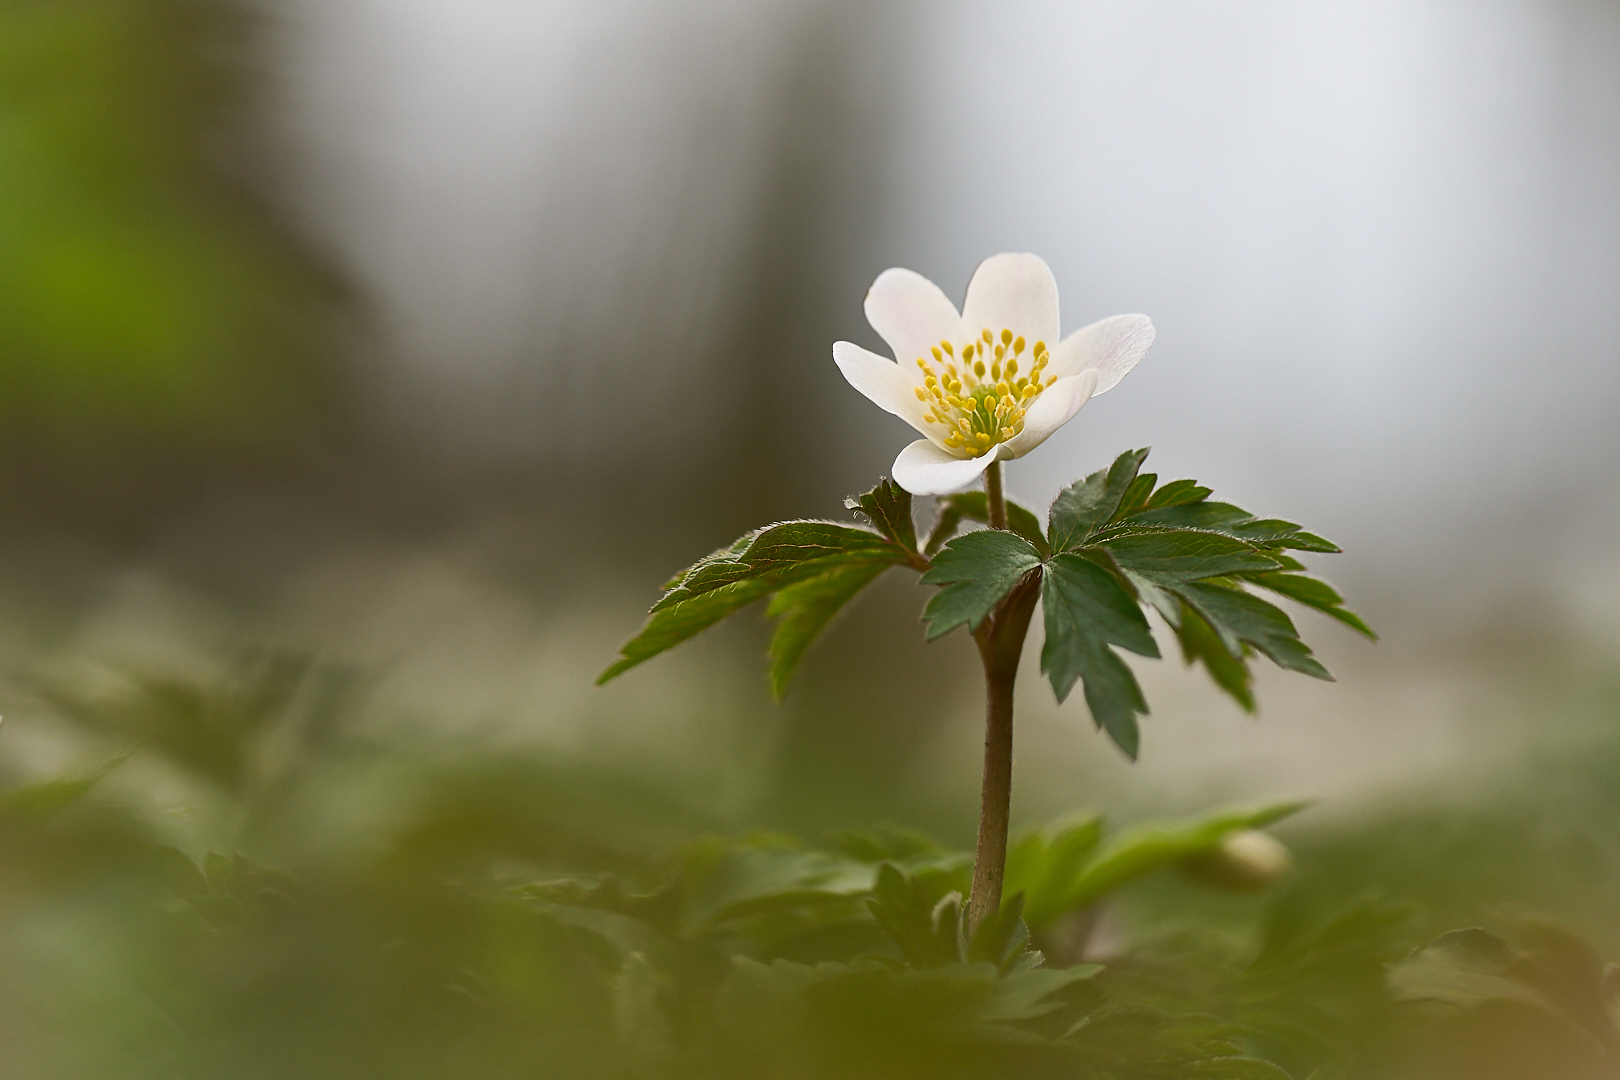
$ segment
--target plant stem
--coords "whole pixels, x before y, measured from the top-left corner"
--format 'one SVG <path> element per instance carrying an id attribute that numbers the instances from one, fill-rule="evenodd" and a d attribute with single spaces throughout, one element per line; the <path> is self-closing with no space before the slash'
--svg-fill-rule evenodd
<path id="1" fill-rule="evenodd" d="M 974 633 L 986 676 L 986 729 L 980 817 L 972 884 L 968 907 L 968 928 L 970 936 L 985 917 L 999 911 L 1005 866 L 1010 809 L 1012 770 L 1013 708 L 1018 663 L 1039 590 L 1040 574 L 1031 572 L 1012 589 Z M 985 473 L 989 520 L 993 528 L 1005 528 L 1006 517 L 1000 463 L 993 463 Z"/>
<path id="2" fill-rule="evenodd" d="M 988 523 L 991 528 L 1005 530 L 1007 526 L 1001 463 L 996 461 L 990 464 L 984 473 L 988 507 Z"/>

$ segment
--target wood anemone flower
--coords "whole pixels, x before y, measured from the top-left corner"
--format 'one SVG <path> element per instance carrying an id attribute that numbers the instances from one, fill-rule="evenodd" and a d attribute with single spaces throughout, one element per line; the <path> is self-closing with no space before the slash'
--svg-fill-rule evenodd
<path id="1" fill-rule="evenodd" d="M 1117 315 L 1095 322 L 1060 340 L 1057 284 L 1043 259 L 1027 254 L 998 254 L 981 263 L 970 281 L 961 313 L 936 285 L 911 270 L 892 268 L 878 275 L 863 305 L 869 322 L 892 350 L 898 364 L 845 340 L 835 343 L 832 356 L 849 383 L 883 409 L 903 419 L 925 437 L 905 447 L 894 462 L 893 481 L 917 496 L 959 491 L 975 482 L 993 462 L 1024 456 L 1073 418 L 1090 398 L 1113 387 L 1147 352 L 1155 336 L 1151 320 L 1140 314 Z"/>

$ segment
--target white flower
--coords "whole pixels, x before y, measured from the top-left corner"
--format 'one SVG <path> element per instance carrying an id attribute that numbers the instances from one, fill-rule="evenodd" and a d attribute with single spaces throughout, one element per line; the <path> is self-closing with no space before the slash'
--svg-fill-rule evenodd
<path id="1" fill-rule="evenodd" d="M 1026 455 L 1074 416 L 1091 397 L 1111 389 L 1147 352 L 1155 336 L 1150 319 L 1140 314 L 1118 315 L 1095 322 L 1060 340 L 1057 286 L 1045 262 L 1033 254 L 1000 254 L 985 260 L 972 276 L 961 313 L 935 284 L 909 270 L 894 268 L 879 274 L 863 305 L 870 324 L 889 345 L 898 364 L 846 341 L 834 343 L 833 358 L 852 387 L 926 436 L 903 449 L 893 465 L 893 481 L 915 495 L 955 492 L 975 482 L 992 462 Z"/>

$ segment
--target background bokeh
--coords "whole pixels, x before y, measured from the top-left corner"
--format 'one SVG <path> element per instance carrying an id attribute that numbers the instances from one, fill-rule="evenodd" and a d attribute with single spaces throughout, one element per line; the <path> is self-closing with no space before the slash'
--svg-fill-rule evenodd
<path id="1" fill-rule="evenodd" d="M 673 570 L 768 519 L 842 515 L 842 496 L 868 488 L 911 435 L 844 384 L 829 359 L 837 338 L 881 347 L 860 312 L 865 288 L 887 266 L 913 267 L 958 297 L 978 260 L 1000 250 L 1034 250 L 1054 267 L 1068 327 L 1121 311 L 1150 313 L 1160 336 L 1141 368 L 1008 474 L 1011 491 L 1035 505 L 1128 447 L 1151 445 L 1160 476 L 1194 476 L 1245 507 L 1302 521 L 1346 548 L 1317 565 L 1383 635 L 1374 646 L 1309 613 L 1298 620 L 1339 683 L 1260 673 L 1260 717 L 1248 718 L 1175 659 L 1136 665 L 1153 709 L 1135 766 L 1095 732 L 1078 699 L 1056 707 L 1026 661 L 1014 821 L 1038 822 L 1090 805 L 1126 819 L 1280 796 L 1320 800 L 1287 834 L 1323 879 L 1410 893 L 1465 921 L 1497 910 L 1553 914 L 1620 948 L 1606 914 L 1620 895 L 1620 713 L 1620 7 L 1606 0 L 1189 3 L 518 0 L 5 0 L 0 9 L 0 763 L 17 784 L 135 748 L 97 794 L 191 854 L 239 850 L 283 862 L 374 845 L 421 800 L 423 771 L 493 758 L 547 763 L 561 809 L 650 846 L 703 830 L 825 830 L 886 820 L 970 841 L 980 746 L 977 660 L 963 635 L 922 648 L 922 590 L 892 574 L 812 652 L 784 705 L 768 699 L 762 620 L 744 617 L 600 690 L 591 685 Z M 211 686 L 261 647 L 309 658 L 341 685 L 341 725 L 367 740 L 364 761 L 323 758 L 317 741 L 269 735 L 257 764 L 175 769 L 141 726 L 95 710 L 157 680 Z M 284 791 L 261 821 L 242 808 Z"/>

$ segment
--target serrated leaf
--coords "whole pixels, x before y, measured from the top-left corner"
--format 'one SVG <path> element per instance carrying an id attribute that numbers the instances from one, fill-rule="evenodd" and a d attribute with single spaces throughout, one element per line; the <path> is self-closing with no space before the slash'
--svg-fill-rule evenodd
<path id="1" fill-rule="evenodd" d="M 858 510 L 868 518 L 881 534 L 910 554 L 918 554 L 918 544 L 912 512 L 912 495 L 888 478 L 883 478 L 873 489 L 863 494 L 845 499 L 846 508 Z"/>
<path id="2" fill-rule="evenodd" d="M 1188 479 L 1180 479 L 1163 485 L 1154 492 L 1146 504 L 1147 509 L 1156 509 L 1201 501 L 1211 493 L 1211 489 L 1200 485 L 1195 481 Z"/>
<path id="3" fill-rule="evenodd" d="M 1077 680 L 1085 679 L 1086 698 L 1094 719 L 1128 755 L 1134 757 L 1137 747 L 1135 713 L 1148 711 L 1141 692 L 1128 668 L 1108 648 L 1112 643 L 1146 656 L 1160 655 L 1140 608 L 1110 572 L 1078 554 L 1059 554 L 1047 566 L 1041 585 L 1046 634 L 1041 656 L 1041 670 L 1048 676 L 1059 702 L 1065 700 Z"/>
<path id="4" fill-rule="evenodd" d="M 1158 586 L 1168 586 L 1206 578 L 1269 571 L 1277 567 L 1276 561 L 1240 540 L 1208 532 L 1152 531 L 1116 534 L 1100 541 L 1098 546 L 1109 553 L 1122 569 Z"/>
<path id="5" fill-rule="evenodd" d="M 876 531 L 819 519 L 781 522 L 749 534 L 730 547 L 705 558 L 686 571 L 651 610 L 655 612 L 682 602 L 690 597 L 737 582 L 770 576 L 777 587 L 820 574 L 841 565 L 865 562 L 893 563 L 903 556 L 901 550 Z"/>
<path id="6" fill-rule="evenodd" d="M 920 579 L 923 583 L 946 586 L 931 598 L 923 615 L 928 622 L 927 637 L 932 640 L 965 623 L 973 631 L 998 603 L 1026 574 L 1040 565 L 1040 557 L 1033 545 L 1023 538 L 1002 530 L 982 530 L 954 538 L 935 556 L 932 566 Z"/>
<path id="7" fill-rule="evenodd" d="M 1064 489 L 1052 503 L 1049 512 L 1048 540 L 1053 551 L 1065 551 L 1080 546 L 1094 533 L 1113 518 L 1149 452 L 1147 448 L 1121 454 L 1108 469 L 1095 472 Z"/>
<path id="8" fill-rule="evenodd" d="M 956 494 L 940 500 L 939 519 L 929 539 L 929 555 L 939 548 L 956 530 L 961 521 L 966 520 L 988 523 L 988 502 L 986 493 L 981 490 Z M 1028 540 L 1044 558 L 1050 553 L 1047 540 L 1038 518 L 1032 511 L 1008 498 L 1005 503 L 1008 530 Z"/>
<path id="9" fill-rule="evenodd" d="M 693 596 L 673 605 L 654 609 L 639 632 L 621 647 L 621 657 L 598 677 L 596 685 L 601 685 L 643 662 L 683 642 L 741 608 L 770 594 L 776 585 L 768 578 L 758 578 L 751 581 L 743 581 Z"/>
<path id="10" fill-rule="evenodd" d="M 1127 488 L 1113 517 L 1126 517 L 1144 510 L 1157 482 L 1157 475 L 1152 473 L 1139 473 Z"/>
<path id="11" fill-rule="evenodd" d="M 779 523 L 746 535 L 734 543 L 711 554 L 672 579 L 664 596 L 652 607 L 642 629 L 621 647 L 620 657 L 596 679 L 599 686 L 648 659 L 684 641 L 750 603 L 795 584 L 846 569 L 870 571 L 869 581 L 888 566 L 907 559 L 907 552 L 873 530 L 832 522 L 808 520 Z M 783 640 L 782 654 L 801 653 L 810 640 L 798 641 L 806 630 L 819 630 L 852 592 L 813 626 L 809 607 Z M 798 655 L 785 668 L 789 675 Z M 786 676 L 776 681 L 785 686 Z"/>
<path id="12" fill-rule="evenodd" d="M 1282 610 L 1240 589 L 1203 582 L 1193 582 L 1176 587 L 1174 591 L 1210 625 L 1231 657 L 1241 660 L 1243 643 L 1250 645 L 1282 667 L 1330 681 L 1333 677 L 1311 654 L 1311 650 L 1301 641 L 1291 621 Z"/>
<path id="13" fill-rule="evenodd" d="M 1247 575 L 1244 579 L 1255 583 L 1323 613 L 1347 625 L 1373 640 L 1377 640 L 1377 635 L 1360 617 L 1342 606 L 1342 597 L 1327 582 L 1304 575 L 1278 572 Z"/>
<path id="14" fill-rule="evenodd" d="M 1189 665 L 1200 660 L 1217 686 L 1228 694 L 1247 712 L 1257 711 L 1252 688 L 1253 676 L 1247 665 L 1247 657 L 1232 658 L 1218 636 L 1200 614 L 1185 606 L 1179 599 L 1175 602 L 1182 607 L 1182 612 L 1176 629 L 1184 660 Z"/>
<path id="15" fill-rule="evenodd" d="M 779 619 L 769 649 L 771 660 L 770 678 L 772 694 L 777 700 L 781 700 L 801 658 L 810 644 L 848 602 L 890 567 L 885 563 L 845 566 L 783 588 L 772 597 L 767 608 L 767 617 Z"/>

